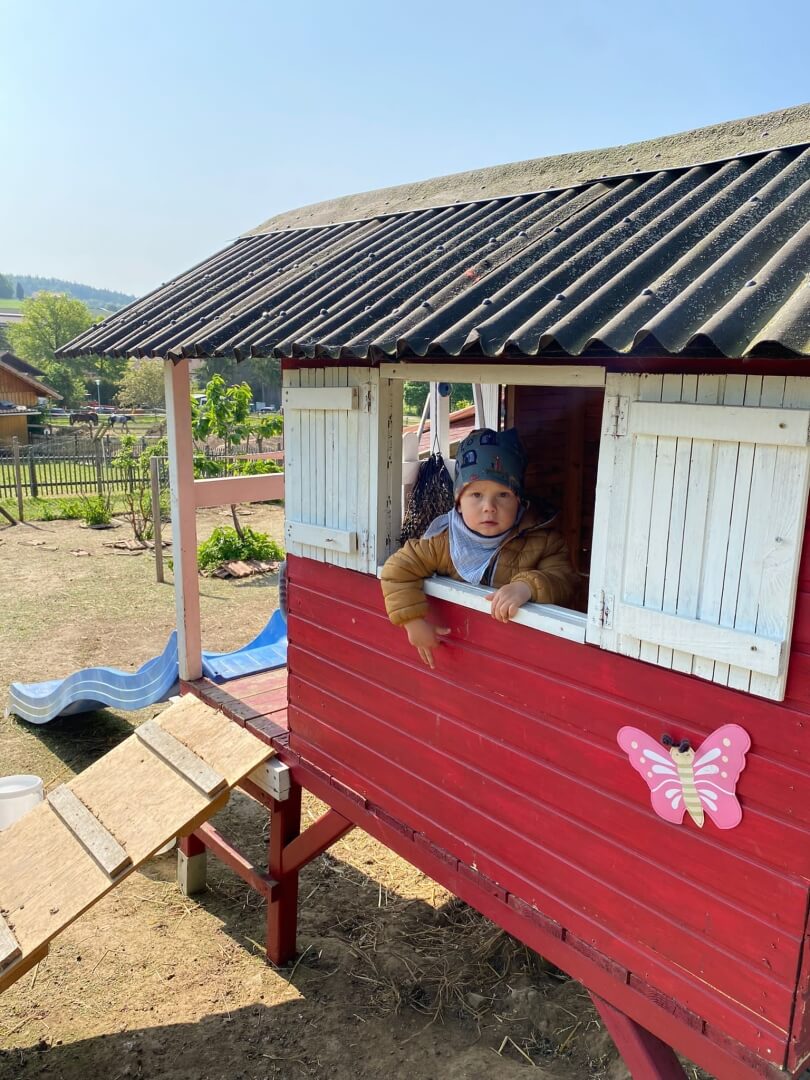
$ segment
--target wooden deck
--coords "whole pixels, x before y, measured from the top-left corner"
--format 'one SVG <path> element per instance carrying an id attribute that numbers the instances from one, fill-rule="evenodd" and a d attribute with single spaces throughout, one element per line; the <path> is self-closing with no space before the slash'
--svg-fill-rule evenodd
<path id="1" fill-rule="evenodd" d="M 202 700 L 219 709 L 228 717 L 280 751 L 288 742 L 287 709 L 287 669 L 284 667 L 265 672 L 239 677 L 220 685 L 206 678 L 183 684 L 184 688 Z"/>

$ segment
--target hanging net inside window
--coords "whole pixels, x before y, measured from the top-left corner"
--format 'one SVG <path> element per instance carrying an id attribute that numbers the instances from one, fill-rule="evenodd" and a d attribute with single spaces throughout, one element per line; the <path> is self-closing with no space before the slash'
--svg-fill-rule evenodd
<path id="1" fill-rule="evenodd" d="M 400 541 L 403 545 L 407 540 L 420 538 L 435 518 L 450 511 L 454 507 L 453 485 L 441 454 L 435 451 L 421 463 L 404 515 Z"/>

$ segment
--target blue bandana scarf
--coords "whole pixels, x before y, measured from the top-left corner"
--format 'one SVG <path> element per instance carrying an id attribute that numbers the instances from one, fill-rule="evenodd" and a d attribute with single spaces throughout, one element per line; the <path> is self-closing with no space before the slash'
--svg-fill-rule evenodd
<path id="1" fill-rule="evenodd" d="M 490 537 L 481 536 L 469 528 L 464 522 L 461 513 L 454 509 L 434 519 L 422 539 L 430 539 L 449 529 L 450 554 L 453 565 L 463 580 L 476 585 L 480 584 L 493 558 L 502 546 L 514 533 L 514 529 L 520 522 L 525 508 L 521 505 L 514 525 L 504 533 Z"/>

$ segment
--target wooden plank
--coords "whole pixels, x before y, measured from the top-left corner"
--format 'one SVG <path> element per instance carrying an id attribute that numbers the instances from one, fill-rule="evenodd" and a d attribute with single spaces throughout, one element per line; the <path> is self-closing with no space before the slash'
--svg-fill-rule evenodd
<path id="1" fill-rule="evenodd" d="M 770 675 L 778 676 L 783 672 L 786 660 L 786 651 L 784 641 L 703 622 L 696 618 L 689 618 L 648 609 L 636 604 L 622 602 L 616 604 L 614 609 L 618 625 L 626 632 L 645 640 L 656 642 L 674 650 L 691 651 L 693 655 L 749 668 Z"/>
<path id="2" fill-rule="evenodd" d="M 313 386 L 297 388 L 285 387 L 282 393 L 284 410 L 302 410 L 315 411 L 334 410 L 351 411 L 359 408 L 359 391 L 357 386 L 327 387 L 322 382 Z M 318 369 L 323 379 L 323 369 Z"/>
<path id="3" fill-rule="evenodd" d="M 112 834 L 90 811 L 67 785 L 62 784 L 47 795 L 47 802 L 54 811 L 110 877 L 115 877 L 123 870 L 131 865 L 132 861 L 129 855 Z"/>
<path id="4" fill-rule="evenodd" d="M 555 636 L 564 637 L 577 642 L 585 642 L 586 616 L 558 606 L 529 603 L 520 609 L 512 622 L 534 628 Z M 426 595 L 451 602 L 487 614 L 491 614 L 491 602 L 484 599 L 491 589 L 484 588 L 442 577 L 434 577 L 424 581 L 424 590 Z"/>
<path id="5" fill-rule="evenodd" d="M 143 722 L 136 730 L 136 737 L 154 753 L 173 768 L 205 795 L 210 798 L 225 788 L 227 784 L 225 777 L 219 774 L 183 743 L 159 726 L 154 720 Z"/>
<path id="6" fill-rule="evenodd" d="M 653 437 L 634 439 L 630 483 L 630 505 L 627 526 L 623 585 L 620 595 L 628 601 L 644 605 L 648 589 L 648 576 L 652 593 L 656 592 L 656 577 L 663 578 L 666 546 L 661 533 L 668 519 L 669 501 L 671 497 L 671 477 L 667 490 L 662 485 L 662 473 L 659 467 L 659 439 Z M 619 631 L 618 650 L 626 655 L 657 662 L 658 642 L 645 642 L 625 631 L 619 622 L 615 622 Z M 644 400 L 660 401 L 663 379 L 661 375 L 643 375 L 640 380 L 639 396 Z M 652 545 L 657 531 L 657 548 Z M 614 621 L 617 607 L 614 600 Z M 666 515 L 662 504 L 666 500 Z"/>
<path id="7" fill-rule="evenodd" d="M 127 851 L 133 863 L 114 882 L 46 802 L 38 805 L 10 828 L 0 834 L 0 903 L 26 957 L 44 945 L 174 835 L 195 827 L 227 803 L 227 791 L 211 800 L 151 752 L 134 734 L 69 782 L 70 789 Z M 159 722 L 164 729 L 188 742 L 231 787 L 272 753 L 272 749 L 191 695 L 162 712 Z"/>
<path id="8" fill-rule="evenodd" d="M 252 476 L 222 477 L 195 480 L 193 492 L 194 503 L 197 508 L 211 507 L 243 502 L 283 500 L 285 496 L 285 473 L 274 473 Z"/>
<path id="9" fill-rule="evenodd" d="M 48 946 L 45 945 L 13 962 L 7 967 L 0 970 L 0 994 L 15 982 L 39 963 L 48 955 Z"/>
<path id="10" fill-rule="evenodd" d="M 13 933 L 1 911 L 0 914 L 0 971 L 20 958 L 22 953 L 19 943 Z"/>
<path id="11" fill-rule="evenodd" d="M 285 535 L 287 546 L 294 545 L 307 545 L 330 551 L 352 554 L 357 551 L 357 536 L 355 532 L 344 531 L 331 527 L 326 527 L 288 519 L 285 525 Z"/>
<path id="12" fill-rule="evenodd" d="M 714 442 L 728 441 L 757 443 L 767 445 L 807 446 L 810 423 L 810 411 L 799 409 L 784 410 L 780 408 L 744 407 L 704 404 L 633 402 L 630 407 L 628 421 L 628 435 L 659 435 L 700 439 L 709 439 Z"/>
<path id="13" fill-rule="evenodd" d="M 472 363 L 466 358 L 464 364 L 408 363 L 380 364 L 380 374 L 382 378 L 427 382 L 458 382 L 461 376 L 479 383 L 495 383 L 500 385 L 599 387 L 605 386 L 605 368 L 597 366 L 571 365 L 528 365 Z"/>

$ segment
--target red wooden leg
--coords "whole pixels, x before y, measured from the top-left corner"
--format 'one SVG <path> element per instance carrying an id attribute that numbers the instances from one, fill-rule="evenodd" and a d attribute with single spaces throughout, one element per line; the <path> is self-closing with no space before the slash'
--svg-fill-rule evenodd
<path id="1" fill-rule="evenodd" d="M 592 992 L 592 1000 L 597 1010 L 634 1080 L 684 1080 L 686 1074 L 672 1048 L 626 1015 Z"/>
<path id="2" fill-rule="evenodd" d="M 180 851 L 189 858 L 199 854 L 203 854 L 206 850 L 205 844 L 193 833 L 186 836 L 180 836 L 178 840 L 178 846 Z"/>
<path id="3" fill-rule="evenodd" d="M 297 913 L 298 897 L 298 867 L 284 873 L 283 860 L 284 848 L 300 834 L 301 814 L 301 786 L 292 782 L 288 798 L 282 802 L 273 799 L 271 806 L 268 863 L 269 876 L 277 882 L 268 905 L 267 928 L 267 956 L 276 966 L 282 966 L 294 957 L 296 950 Z"/>

